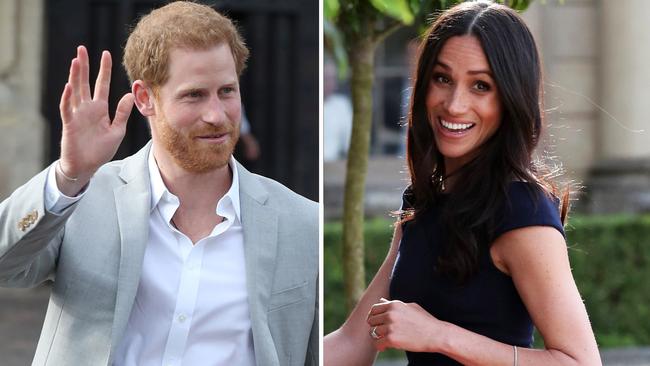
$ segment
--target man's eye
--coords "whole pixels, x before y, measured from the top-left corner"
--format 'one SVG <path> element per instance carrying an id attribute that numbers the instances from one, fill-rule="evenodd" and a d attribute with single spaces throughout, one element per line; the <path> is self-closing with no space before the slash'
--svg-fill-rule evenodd
<path id="1" fill-rule="evenodd" d="M 236 91 L 234 87 L 225 87 L 221 89 L 221 92 L 224 94 L 230 94 Z"/>
<path id="2" fill-rule="evenodd" d="M 187 94 L 187 97 L 194 99 L 201 98 L 203 95 L 203 93 L 199 91 L 192 91 Z"/>

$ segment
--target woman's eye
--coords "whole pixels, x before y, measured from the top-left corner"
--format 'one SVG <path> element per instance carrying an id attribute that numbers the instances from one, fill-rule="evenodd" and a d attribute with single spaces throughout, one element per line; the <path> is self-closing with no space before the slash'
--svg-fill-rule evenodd
<path id="1" fill-rule="evenodd" d="M 450 79 L 445 75 L 441 74 L 435 74 L 433 80 L 434 78 L 435 82 L 443 84 L 447 84 L 450 83 Z"/>
<path id="2" fill-rule="evenodd" d="M 482 81 L 478 81 L 475 85 L 475 88 L 480 91 L 489 91 L 491 88 L 490 84 L 487 83 Z"/>

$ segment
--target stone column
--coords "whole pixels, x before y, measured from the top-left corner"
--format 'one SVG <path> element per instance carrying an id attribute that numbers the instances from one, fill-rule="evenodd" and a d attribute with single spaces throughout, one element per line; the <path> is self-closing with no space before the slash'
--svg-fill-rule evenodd
<path id="1" fill-rule="evenodd" d="M 563 165 L 566 179 L 582 181 L 594 162 L 595 138 L 597 123 L 597 109 L 593 102 L 596 98 L 596 71 L 598 52 L 596 32 L 596 4 L 592 1 L 582 1 L 576 0 L 561 4 L 555 1 L 540 2 L 536 1 L 522 14 L 536 40 L 543 63 L 543 97 L 545 113 L 545 134 L 539 149 L 548 155 L 557 156 L 557 162 Z"/>
<path id="2" fill-rule="evenodd" d="M 650 158 L 650 127 L 648 110 L 650 98 L 650 73 L 648 67 L 650 63 L 650 26 L 647 15 L 650 10 L 650 2 L 643 0 L 626 0 L 624 1 L 600 1 L 600 5 L 601 70 L 602 83 L 601 94 L 601 103 L 606 113 L 601 113 L 600 120 L 602 135 L 602 158 Z"/>
<path id="3" fill-rule="evenodd" d="M 4 199 L 17 187 L 28 180 L 34 174 L 43 168 L 44 160 L 46 124 L 41 114 L 41 95 L 43 52 L 43 0 L 2 0 L 0 4 L 0 200 Z"/>
<path id="4" fill-rule="evenodd" d="M 600 77 L 599 102 L 603 110 L 599 116 L 599 159 L 591 172 L 587 185 L 589 196 L 586 206 L 589 212 L 641 212 L 650 211 L 650 125 L 648 109 L 650 98 L 650 73 L 648 67 L 650 63 L 650 26 L 647 20 L 647 15 L 650 10 L 650 2 L 642 0 L 627 0 L 623 1 L 599 1 Z"/>

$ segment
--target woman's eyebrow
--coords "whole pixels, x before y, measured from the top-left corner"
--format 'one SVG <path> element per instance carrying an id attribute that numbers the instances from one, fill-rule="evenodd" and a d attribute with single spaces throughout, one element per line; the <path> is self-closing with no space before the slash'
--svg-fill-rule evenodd
<path id="1" fill-rule="evenodd" d="M 493 78 L 493 74 L 490 70 L 486 70 L 480 69 L 478 70 L 469 70 L 467 73 L 471 75 L 481 74 L 485 74 L 492 78 Z M 437 60 L 436 65 L 441 67 L 447 70 L 451 70 L 452 68 L 448 65 L 442 61 L 438 61 Z"/>

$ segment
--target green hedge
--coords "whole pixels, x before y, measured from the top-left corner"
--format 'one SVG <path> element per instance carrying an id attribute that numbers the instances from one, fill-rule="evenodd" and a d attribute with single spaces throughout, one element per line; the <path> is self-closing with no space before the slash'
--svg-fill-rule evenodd
<path id="1" fill-rule="evenodd" d="M 567 238 L 573 274 L 585 303 L 600 347 L 612 347 L 650 344 L 650 216 L 575 216 L 571 218 L 567 227 Z M 324 329 L 326 334 L 335 329 L 345 320 L 346 314 L 343 290 L 343 278 L 341 262 L 341 223 L 327 223 L 324 230 L 324 252 L 325 284 Z M 374 219 L 366 222 L 365 228 L 366 248 L 366 278 L 368 283 L 379 267 L 388 250 L 392 231 L 389 220 Z"/>

